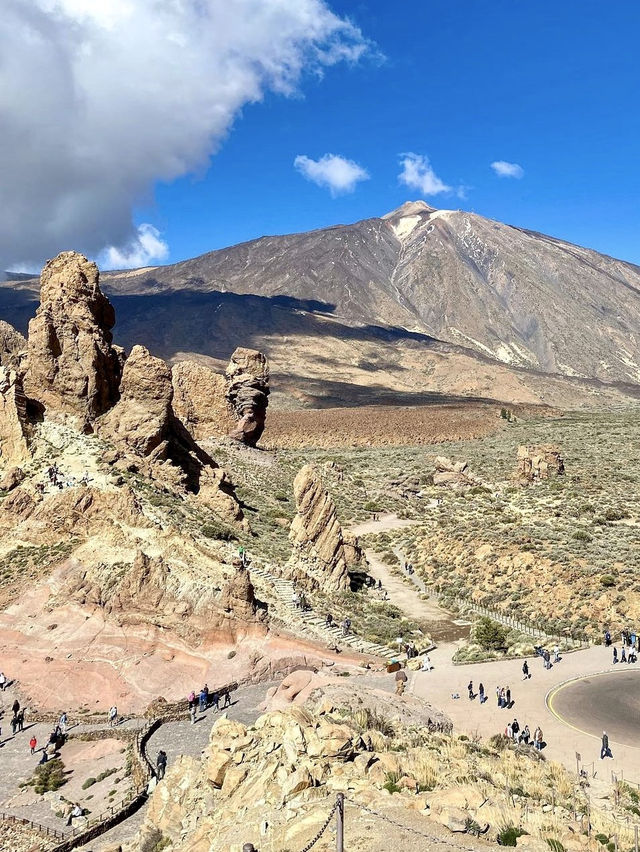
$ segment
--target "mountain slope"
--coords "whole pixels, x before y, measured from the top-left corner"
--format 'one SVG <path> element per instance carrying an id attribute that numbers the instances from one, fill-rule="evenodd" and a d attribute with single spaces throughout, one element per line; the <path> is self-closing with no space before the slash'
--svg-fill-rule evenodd
<path id="1" fill-rule="evenodd" d="M 528 402 L 583 398 L 603 383 L 637 384 L 640 380 L 640 268 L 571 244 L 461 211 L 437 210 L 420 201 L 407 203 L 383 217 L 300 234 L 266 237 L 214 252 L 178 264 L 104 275 L 102 281 L 120 317 L 116 335 L 120 342 L 142 341 L 160 356 L 173 359 L 195 354 L 216 362 L 226 360 L 234 345 L 258 346 L 269 355 L 283 392 L 304 405 L 323 397 L 335 405 L 349 400 L 351 385 L 366 389 L 370 400 L 398 393 L 401 401 L 416 401 L 425 390 L 442 394 L 490 396 L 499 399 Z M 0 289 L 0 315 L 22 328 L 30 311 L 28 283 L 19 282 Z"/>

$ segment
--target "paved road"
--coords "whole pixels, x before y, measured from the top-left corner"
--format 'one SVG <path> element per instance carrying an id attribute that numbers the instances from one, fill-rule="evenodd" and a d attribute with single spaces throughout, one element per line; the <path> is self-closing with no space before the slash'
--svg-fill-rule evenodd
<path id="1" fill-rule="evenodd" d="M 586 677 L 560 686 L 549 695 L 548 704 L 551 711 L 564 722 L 580 732 L 600 738 L 605 729 L 612 743 L 635 747 L 640 746 L 640 733 L 638 729 L 638 721 L 640 717 L 640 668 L 619 664 L 620 668 L 614 672 Z"/>

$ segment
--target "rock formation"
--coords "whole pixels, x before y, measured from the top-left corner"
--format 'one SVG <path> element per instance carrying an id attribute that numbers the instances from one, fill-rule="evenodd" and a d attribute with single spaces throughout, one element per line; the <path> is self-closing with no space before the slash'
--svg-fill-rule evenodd
<path id="1" fill-rule="evenodd" d="M 293 550 L 287 571 L 292 578 L 308 589 L 320 588 L 329 592 L 349 589 L 348 558 L 342 529 L 338 520 L 335 504 L 323 485 L 320 478 L 312 466 L 306 465 L 297 474 L 294 481 L 294 493 L 297 511 L 292 523 L 289 537 L 293 545 Z M 351 552 L 355 552 L 351 541 Z"/>
<path id="2" fill-rule="evenodd" d="M 550 445 L 535 446 L 521 445 L 518 448 L 518 459 L 517 474 L 519 478 L 529 482 L 547 478 L 551 476 L 559 476 L 565 473 L 564 461 L 557 447 Z"/>
<path id="3" fill-rule="evenodd" d="M 30 458 L 29 441 L 31 430 L 27 415 L 27 403 L 20 376 L 14 370 L 7 367 L 0 366 L 0 467 L 5 468 L 11 466 L 19 465 Z"/>
<path id="4" fill-rule="evenodd" d="M 19 366 L 23 355 L 26 353 L 27 343 L 26 339 L 15 328 L 6 322 L 0 319 L 0 366 L 8 367 L 19 371 Z"/>
<path id="5" fill-rule="evenodd" d="M 269 370 L 265 356 L 258 351 L 237 347 L 226 370 L 227 387 L 226 396 L 237 422 L 230 432 L 230 437 L 250 446 L 256 445 L 264 430 L 269 391 Z"/>
<path id="6" fill-rule="evenodd" d="M 173 399 L 173 407 L 176 415 L 196 440 L 225 436 L 235 427 L 235 419 L 229 403 L 226 398 L 227 381 L 224 376 L 194 361 L 180 361 L 172 367 Z"/>
<path id="7" fill-rule="evenodd" d="M 100 290 L 98 267 L 79 253 L 67 251 L 46 263 L 41 275 L 40 307 L 29 324 L 28 347 L 28 364 L 25 380 L 25 392 L 52 410 L 78 415 L 88 424 L 109 409 L 117 401 L 122 359 L 121 350 L 113 346 L 111 330 L 116 322 L 113 307 Z"/>
<path id="8" fill-rule="evenodd" d="M 220 596 L 219 605 L 225 612 L 242 621 L 265 620 L 267 612 L 266 606 L 256 600 L 253 585 L 248 571 L 239 561 L 234 563 L 235 573 L 223 588 Z"/>
<path id="9" fill-rule="evenodd" d="M 225 472 L 218 467 L 213 459 L 201 449 L 175 415 L 172 407 L 173 391 L 171 370 L 164 361 L 151 355 L 145 347 L 134 346 L 124 366 L 120 388 L 120 401 L 99 421 L 98 428 L 101 434 L 146 460 L 147 472 L 154 478 L 168 485 L 196 493 L 217 512 L 229 520 L 241 520 L 242 514 Z"/>
<path id="10" fill-rule="evenodd" d="M 454 462 L 450 459 L 439 455 L 434 462 L 435 470 L 433 477 L 433 484 L 437 486 L 443 486 L 457 490 L 462 490 L 473 485 L 479 484 L 480 480 L 469 471 L 467 461 L 462 461 Z"/>

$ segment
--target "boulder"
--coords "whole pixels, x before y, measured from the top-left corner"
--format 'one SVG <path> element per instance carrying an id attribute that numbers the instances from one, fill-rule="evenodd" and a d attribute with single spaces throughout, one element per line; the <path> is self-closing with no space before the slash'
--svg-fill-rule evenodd
<path id="1" fill-rule="evenodd" d="M 287 567 L 288 575 L 303 586 L 310 589 L 321 589 L 327 592 L 349 589 L 348 561 L 342 528 L 338 520 L 335 504 L 323 485 L 322 481 L 312 466 L 306 465 L 298 473 L 294 481 L 294 493 L 297 511 L 292 523 L 289 537 L 293 546 L 292 555 Z M 350 548 L 353 553 L 357 544 L 350 538 Z"/>
<path id="2" fill-rule="evenodd" d="M 235 419 L 231 406 L 226 397 L 227 383 L 225 377 L 194 361 L 180 361 L 172 367 L 173 401 L 174 413 L 196 440 L 226 436 L 235 428 Z"/>
<path id="3" fill-rule="evenodd" d="M 433 485 L 450 488 L 454 490 L 463 490 L 475 484 L 480 484 L 480 480 L 469 471 L 467 462 L 463 460 L 455 462 L 447 457 L 441 456 L 437 456 L 434 462 Z"/>
<path id="4" fill-rule="evenodd" d="M 230 437 L 249 446 L 256 446 L 264 430 L 269 392 L 269 369 L 266 358 L 263 354 L 255 350 L 238 347 L 234 352 L 225 373 L 227 384 L 226 397 L 236 422 L 229 433 Z"/>
<path id="5" fill-rule="evenodd" d="M 24 384 L 26 394 L 42 403 L 46 408 L 78 415 L 85 423 L 89 423 L 109 409 L 117 400 L 123 358 L 122 351 L 112 345 L 111 331 L 116 321 L 112 305 L 99 288 L 99 274 L 97 266 L 79 253 L 68 251 L 47 262 L 41 274 L 40 306 L 29 324 L 27 369 Z"/>
<path id="6" fill-rule="evenodd" d="M 564 475 L 565 471 L 564 461 L 557 446 L 549 445 L 535 446 L 527 445 L 519 445 L 517 456 L 518 461 L 517 468 L 517 477 L 526 482 L 531 482 L 555 476 Z"/>
<path id="7" fill-rule="evenodd" d="M 22 381 L 18 373 L 9 368 L 0 366 L 0 466 L 5 467 L 19 465 L 30 458 L 29 441 L 31 434 L 31 429 L 27 413 L 27 403 L 23 388 Z"/>
<path id="8" fill-rule="evenodd" d="M 0 480 L 0 491 L 8 492 L 11 491 L 23 482 L 25 478 L 25 474 L 21 468 L 16 466 L 9 468 Z"/>

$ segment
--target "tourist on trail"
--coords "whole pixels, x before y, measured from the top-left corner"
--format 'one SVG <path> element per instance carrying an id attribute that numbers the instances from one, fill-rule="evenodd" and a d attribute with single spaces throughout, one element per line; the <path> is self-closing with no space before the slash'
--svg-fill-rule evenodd
<path id="1" fill-rule="evenodd" d="M 41 757 L 38 765 L 40 765 L 44 764 L 48 761 L 48 757 L 47 752 L 45 748 L 43 748 Z"/>
<path id="2" fill-rule="evenodd" d="M 485 693 L 484 686 L 481 682 L 478 687 L 479 704 L 483 704 L 485 702 L 486 698 Z"/>
<path id="3" fill-rule="evenodd" d="M 192 703 L 190 703 L 189 711 L 190 713 L 191 724 L 195 724 L 196 720 L 197 707 L 197 703 L 195 701 Z"/>
<path id="4" fill-rule="evenodd" d="M 224 698 L 223 709 L 231 705 L 230 689 L 227 689 L 224 694 Z"/>
<path id="5" fill-rule="evenodd" d="M 521 733 L 521 741 L 527 746 L 531 737 L 529 726 L 525 724 L 525 726 Z"/>
<path id="6" fill-rule="evenodd" d="M 345 618 L 342 623 L 342 630 L 343 636 L 347 636 L 350 632 L 351 622 L 349 618 Z"/>
<path id="7" fill-rule="evenodd" d="M 68 817 L 67 822 L 68 826 L 72 825 L 72 820 L 79 817 L 83 816 L 83 809 L 79 804 L 75 804 L 71 810 Z"/>
<path id="8" fill-rule="evenodd" d="M 24 708 L 20 710 L 17 716 L 17 728 L 18 732 L 22 732 L 24 729 L 24 722 L 25 710 Z"/>
<path id="9" fill-rule="evenodd" d="M 20 709 L 20 705 L 18 700 L 16 699 L 15 699 L 12 705 L 12 711 L 14 716 L 18 716 L 17 715 Z"/>
<path id="10" fill-rule="evenodd" d="M 18 718 L 15 714 L 12 718 L 11 722 L 12 734 L 15 736 L 18 724 Z"/>
<path id="11" fill-rule="evenodd" d="M 623 644 L 621 651 L 620 662 L 623 663 L 627 662 L 625 646 Z"/>
<path id="12" fill-rule="evenodd" d="M 536 750 L 542 750 L 543 744 L 543 733 L 539 725 L 534 733 L 534 742 Z"/>
<path id="13" fill-rule="evenodd" d="M 543 654 L 544 666 L 547 670 L 551 668 L 551 664 L 550 653 L 548 650 L 545 650 Z"/>
<path id="14" fill-rule="evenodd" d="M 118 725 L 118 713 L 116 705 L 112 705 L 109 711 L 109 723 L 111 727 Z"/>
<path id="15" fill-rule="evenodd" d="M 505 707 L 510 707 L 512 702 L 511 701 L 511 691 L 509 686 L 506 687 L 505 696 Z"/>
<path id="16" fill-rule="evenodd" d="M 295 589 L 292 595 L 292 604 L 293 604 L 295 608 L 299 608 L 300 604 L 300 597 L 297 591 Z"/>
<path id="17" fill-rule="evenodd" d="M 529 676 L 529 671 L 528 662 L 525 660 L 523 663 L 522 668 L 523 676 L 523 680 L 527 680 Z"/>
<path id="18" fill-rule="evenodd" d="M 7 679 L 4 673 L 5 672 L 0 672 L 0 691 L 4 691 L 5 688 L 7 684 Z"/>
<path id="19" fill-rule="evenodd" d="M 406 673 L 401 669 L 395 673 L 396 695 L 400 696 L 404 694 L 405 686 L 408 679 Z"/>
<path id="20" fill-rule="evenodd" d="M 512 735 L 515 742 L 518 738 L 518 734 L 520 730 L 520 727 L 518 722 L 516 718 L 515 717 L 512 723 L 511 722 Z"/>
<path id="21" fill-rule="evenodd" d="M 66 712 L 63 712 L 60 717 L 58 723 L 60 730 L 61 734 L 65 735 L 67 727 L 68 722 L 68 718 Z"/>
<path id="22" fill-rule="evenodd" d="M 214 710 L 219 710 L 219 693 L 216 691 L 214 691 L 211 698 L 212 706 Z"/>
<path id="23" fill-rule="evenodd" d="M 557 643 L 554 647 L 554 662 L 556 663 L 560 662 L 560 649 Z"/>
<path id="24" fill-rule="evenodd" d="M 163 779 L 165 774 L 167 762 L 167 756 L 164 750 L 161 749 L 158 753 L 156 759 L 156 776 L 158 781 Z"/>
<path id="25" fill-rule="evenodd" d="M 377 582 L 377 587 L 380 591 L 382 588 L 382 580 L 379 578 Z"/>
<path id="26" fill-rule="evenodd" d="M 207 694 L 203 688 L 200 692 L 199 699 L 199 708 L 200 712 L 204 712 L 206 708 L 207 702 Z"/>
<path id="27" fill-rule="evenodd" d="M 502 707 L 502 688 L 499 686 L 497 686 L 496 689 L 497 705 L 499 708 Z"/>
<path id="28" fill-rule="evenodd" d="M 429 656 L 426 653 L 423 658 L 421 669 L 421 671 L 429 671 L 433 669 Z"/>
<path id="29" fill-rule="evenodd" d="M 195 693 L 192 689 L 188 697 L 188 702 L 189 708 L 190 710 L 192 706 L 197 703 Z"/>
<path id="30" fill-rule="evenodd" d="M 35 736 L 32 736 L 29 742 L 30 749 L 30 753 L 33 755 L 35 751 L 37 744 L 37 740 Z"/>
<path id="31" fill-rule="evenodd" d="M 473 685 L 472 681 L 470 681 L 467 687 L 469 700 L 473 700 L 474 698 Z"/>
<path id="32" fill-rule="evenodd" d="M 613 664 L 617 664 L 618 662 L 618 654 L 617 647 L 614 646 L 613 649 Z"/>
<path id="33" fill-rule="evenodd" d="M 333 621 L 333 617 L 331 613 L 327 613 L 325 617 L 325 627 L 330 628 L 332 625 Z"/>
<path id="34" fill-rule="evenodd" d="M 607 629 L 604 634 L 605 646 L 608 646 L 607 647 L 611 645 L 611 635 L 609 630 Z"/>
<path id="35" fill-rule="evenodd" d="M 612 753 L 610 749 L 608 736 L 606 732 L 607 731 L 603 731 L 602 738 L 600 759 L 604 759 L 606 757 L 613 757 Z"/>
<path id="36" fill-rule="evenodd" d="M 514 734 L 513 729 L 511 724 L 510 723 L 506 726 L 504 734 L 510 740 L 514 738 Z"/>

